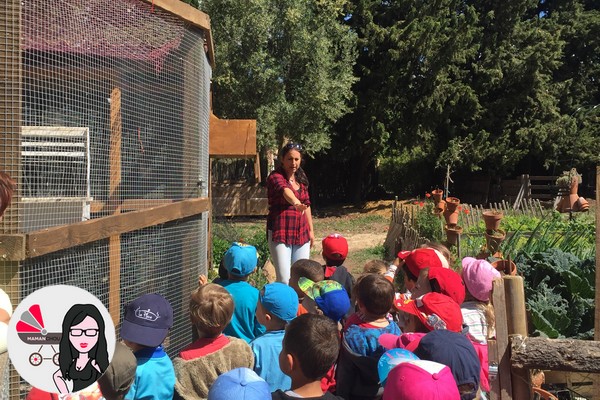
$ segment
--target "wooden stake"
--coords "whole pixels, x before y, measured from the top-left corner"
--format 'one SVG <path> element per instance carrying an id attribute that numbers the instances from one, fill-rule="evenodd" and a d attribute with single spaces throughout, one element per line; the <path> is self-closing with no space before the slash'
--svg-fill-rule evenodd
<path id="1" fill-rule="evenodd" d="M 524 337 L 528 336 L 523 278 L 520 276 L 503 276 L 504 283 L 507 321 L 507 328 L 509 336 L 516 335 L 520 335 Z M 528 369 L 511 369 L 512 381 L 512 392 L 515 399 L 527 399 L 531 398 L 530 378 Z"/>
<path id="2" fill-rule="evenodd" d="M 489 360 L 490 365 L 497 366 L 498 374 L 496 378 L 497 382 L 491 381 L 492 390 L 491 395 L 491 400 L 508 400 L 512 399 L 512 382 L 509 343 L 509 335 L 507 325 L 507 313 L 506 309 L 504 281 L 500 279 L 493 281 L 492 300 L 496 322 L 496 334 L 495 349 L 490 349 L 489 355 L 496 357 Z M 495 345 L 491 341 L 490 346 Z"/>

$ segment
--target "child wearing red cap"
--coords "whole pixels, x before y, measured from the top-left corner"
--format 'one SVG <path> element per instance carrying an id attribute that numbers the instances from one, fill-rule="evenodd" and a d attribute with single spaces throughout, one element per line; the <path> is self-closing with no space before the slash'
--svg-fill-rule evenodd
<path id="1" fill-rule="evenodd" d="M 326 264 L 323 266 L 325 278 L 339 282 L 344 288 L 348 294 L 351 294 L 355 283 L 354 277 L 349 273 L 347 269 L 343 264 L 344 263 L 348 253 L 348 242 L 341 234 L 335 233 L 329 235 L 322 240 L 322 255 Z"/>

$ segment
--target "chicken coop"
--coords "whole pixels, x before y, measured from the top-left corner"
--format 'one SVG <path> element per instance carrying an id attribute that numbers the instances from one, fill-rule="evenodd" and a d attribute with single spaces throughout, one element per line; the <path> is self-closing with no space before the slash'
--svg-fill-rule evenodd
<path id="1" fill-rule="evenodd" d="M 160 293 L 172 303 L 175 316 L 167 350 L 172 356 L 192 339 L 187 310 L 190 291 L 196 287 L 198 274 L 207 272 L 208 224 L 210 80 L 214 59 L 209 16 L 178 0 L 3 0 L 0 5 L 0 68 L 3 74 L 0 83 L 0 168 L 17 181 L 17 191 L 0 224 L 0 284 L 15 304 L 38 288 L 55 284 L 76 285 L 96 295 L 106 306 L 118 328 L 124 304 L 143 293 Z M 21 398 L 19 381 L 14 373 L 9 384 L 11 398 Z"/>

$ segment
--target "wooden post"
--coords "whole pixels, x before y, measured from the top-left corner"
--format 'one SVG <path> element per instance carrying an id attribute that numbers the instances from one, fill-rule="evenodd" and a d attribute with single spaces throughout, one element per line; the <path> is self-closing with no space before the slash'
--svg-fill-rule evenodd
<path id="1" fill-rule="evenodd" d="M 503 276 L 505 295 L 507 319 L 507 326 L 509 337 L 513 335 L 520 335 L 524 337 L 528 336 L 523 278 L 520 276 Z M 532 397 L 529 372 L 529 369 L 511 369 L 513 395 L 515 399 L 528 399 Z"/>
<path id="2" fill-rule="evenodd" d="M 121 103 L 121 90 L 118 88 L 114 88 L 111 93 L 110 118 L 110 148 L 109 153 L 110 171 L 109 194 L 108 208 L 113 214 L 120 214 L 121 210 L 120 188 L 121 182 L 121 152 L 122 130 Z M 109 238 L 109 311 L 114 323 L 116 327 L 120 320 L 120 288 L 121 246 L 120 235 L 114 235 Z"/>
<path id="3" fill-rule="evenodd" d="M 595 283 L 595 323 L 594 340 L 600 341 L 600 255 L 600 180 L 600 164 L 596 168 L 596 183 L 595 187 L 596 211 L 595 217 L 596 223 L 596 260 Z M 593 399 L 600 400 L 600 375 L 594 375 L 594 384 L 595 388 L 594 393 L 597 393 Z"/>
<path id="4" fill-rule="evenodd" d="M 21 234 L 20 224 L 22 220 L 21 209 L 21 156 L 20 143 L 21 115 L 22 68 L 20 42 L 21 32 L 21 0 L 5 0 L 0 3 L 0 26 L 3 30 L 3 38 L 0 47 L 0 109 L 0 170 L 10 175 L 17 183 L 16 192 L 13 196 L 12 205 L 8 207 L 0 224 L 0 234 Z M 5 261 L 0 258 L 0 286 L 10 297 L 13 307 L 17 306 L 20 300 L 20 281 L 18 273 L 21 263 L 17 261 Z M 19 384 L 20 378 L 14 369 L 7 370 L 10 366 L 7 353 L 0 355 L 0 378 L 3 382 L 8 373 L 10 397 L 15 399 L 19 398 Z"/>
<path id="5" fill-rule="evenodd" d="M 504 280 L 498 279 L 493 282 L 492 299 L 496 322 L 496 339 L 495 343 L 490 340 L 489 363 L 493 368 L 497 367 L 498 373 L 496 379 L 490 382 L 491 388 L 491 400 L 512 400 L 512 382 L 509 343 L 509 336 L 507 324 L 507 314 L 506 310 Z"/>

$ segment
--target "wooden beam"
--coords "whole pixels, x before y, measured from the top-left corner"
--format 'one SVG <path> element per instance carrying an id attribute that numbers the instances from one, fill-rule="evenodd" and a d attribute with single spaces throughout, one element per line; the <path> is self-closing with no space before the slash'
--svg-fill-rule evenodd
<path id="1" fill-rule="evenodd" d="M 122 126 L 121 103 L 121 92 L 120 88 L 114 88 L 111 93 L 110 116 L 110 138 L 109 161 L 110 174 L 108 210 L 114 215 L 119 215 L 121 212 L 121 202 L 120 189 L 122 180 L 121 175 L 121 162 Z M 120 308 L 121 310 L 120 297 L 121 245 L 120 234 L 109 236 L 109 312 L 115 326 L 117 326 L 120 320 Z"/>
<path id="2" fill-rule="evenodd" d="M 122 212 L 135 211 L 142 210 L 162 205 L 174 203 L 174 200 L 168 199 L 128 199 L 124 200 L 120 199 L 119 206 Z M 107 212 L 108 208 L 107 204 L 101 201 L 91 201 L 91 208 L 90 212 L 93 214 Z"/>
<path id="3" fill-rule="evenodd" d="M 214 45 L 211 31 L 210 18 L 207 14 L 179 0 L 143 0 L 168 12 L 177 16 L 183 20 L 203 30 L 205 34 L 205 38 L 208 48 L 208 54 L 211 65 L 214 69 Z"/>
<path id="4" fill-rule="evenodd" d="M 21 234 L 10 234 L 6 235 L 0 235 L 0 260 L 16 260 L 20 261 L 25 259 L 26 252 L 25 241 L 26 236 Z"/>
<path id="5" fill-rule="evenodd" d="M 536 369 L 581 372 L 596 373 L 600 372 L 600 342 L 596 341 L 568 339 L 551 339 L 539 337 L 526 337 L 519 335 L 512 336 L 511 351 L 511 366 L 516 369 Z"/>
<path id="6" fill-rule="evenodd" d="M 179 201 L 174 203 L 143 210 L 120 214 L 63 226 L 48 228 L 43 230 L 32 232 L 27 235 L 27 257 L 35 257 L 61 250 L 107 238 L 116 235 L 197 215 L 209 210 L 209 198 L 198 198 Z"/>
<path id="7" fill-rule="evenodd" d="M 507 325 L 509 337 L 516 335 L 527 336 L 528 333 L 523 278 L 520 276 L 507 276 L 503 277 L 505 292 L 505 299 L 507 318 Z M 518 369 L 511 369 L 512 379 L 512 393 L 515 399 L 528 399 L 532 397 L 529 370 Z"/>
<path id="8" fill-rule="evenodd" d="M 179 17 L 187 22 L 204 30 L 210 30 L 210 17 L 205 13 L 179 0 L 145 0 L 146 2 L 151 4 Z"/>

